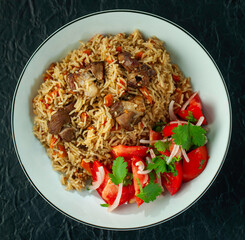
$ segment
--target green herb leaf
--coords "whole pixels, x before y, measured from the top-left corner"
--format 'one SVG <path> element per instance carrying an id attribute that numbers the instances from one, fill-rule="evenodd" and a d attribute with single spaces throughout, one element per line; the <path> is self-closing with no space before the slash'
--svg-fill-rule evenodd
<path id="1" fill-rule="evenodd" d="M 191 125 L 188 121 L 188 123 L 187 125 L 179 126 L 173 129 L 172 132 L 174 133 L 172 137 L 174 139 L 174 143 L 178 145 L 181 145 L 184 149 L 188 151 L 193 145 L 200 146 L 198 147 L 205 145 L 206 137 L 205 135 L 206 131 L 200 126 Z"/>
<path id="2" fill-rule="evenodd" d="M 193 123 L 196 123 L 197 121 L 196 117 L 195 119 L 192 112 L 190 111 L 188 111 L 188 116 L 186 118 L 187 120 Z"/>
<path id="3" fill-rule="evenodd" d="M 116 185 L 122 183 L 128 172 L 127 166 L 127 162 L 125 162 L 123 157 L 117 157 L 113 162 L 112 170 L 112 174 L 110 173 L 109 172 L 109 177 L 110 177 L 112 182 Z"/>
<path id="4" fill-rule="evenodd" d="M 158 141 L 154 144 L 155 148 L 159 151 L 164 152 L 168 149 L 169 149 L 170 143 L 169 141 L 163 142 L 159 140 L 160 141 Z"/>
<path id="5" fill-rule="evenodd" d="M 199 169 L 201 169 L 203 165 L 205 162 L 206 161 L 202 160 L 200 161 L 200 165 Z"/>
<path id="6" fill-rule="evenodd" d="M 130 172 L 129 171 L 123 181 L 123 186 L 127 186 L 132 184 L 133 174 Z"/>
<path id="7" fill-rule="evenodd" d="M 156 156 L 156 157 L 152 159 L 152 162 L 154 163 L 150 163 L 147 165 L 147 169 L 150 170 L 155 170 L 156 173 L 159 174 L 167 171 L 166 167 L 166 163 L 162 157 L 161 156 L 164 156 L 162 155 L 160 156 Z"/>
<path id="8" fill-rule="evenodd" d="M 144 201 L 144 202 L 149 203 L 150 201 L 154 201 L 156 198 L 156 197 L 160 195 L 162 191 L 162 189 L 159 185 L 158 183 L 149 182 L 149 184 L 147 184 L 143 189 L 142 187 L 138 178 L 136 179 L 140 189 L 140 193 L 136 195 L 138 197 Z"/>
<path id="9" fill-rule="evenodd" d="M 109 204 L 100 204 L 101 207 L 109 207 Z"/>
<path id="10" fill-rule="evenodd" d="M 152 130 L 156 132 L 161 132 L 162 131 L 164 126 L 166 123 L 164 122 L 159 122 L 154 125 L 156 126 L 153 126 Z"/>

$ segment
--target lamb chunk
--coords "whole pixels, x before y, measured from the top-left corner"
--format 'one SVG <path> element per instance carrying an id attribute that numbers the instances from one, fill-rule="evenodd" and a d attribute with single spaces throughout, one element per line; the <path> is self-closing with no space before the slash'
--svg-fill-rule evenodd
<path id="1" fill-rule="evenodd" d="M 59 135 L 65 142 L 69 142 L 73 140 L 75 136 L 74 135 L 74 128 L 70 127 L 68 127 L 64 128 L 61 132 L 60 130 Z"/>
<path id="2" fill-rule="evenodd" d="M 124 112 L 124 108 L 122 102 L 123 101 L 118 101 L 114 103 L 111 107 L 109 111 L 113 118 L 115 118 L 120 115 Z"/>
<path id="3" fill-rule="evenodd" d="M 70 103 L 69 105 L 65 106 L 65 107 L 60 109 L 53 115 L 52 115 L 51 119 L 48 123 L 48 127 L 49 133 L 57 135 L 61 130 L 64 124 L 66 124 L 70 122 L 70 118 L 69 114 L 74 108 L 74 103 Z"/>
<path id="4" fill-rule="evenodd" d="M 93 62 L 89 64 L 86 68 L 87 70 L 91 71 L 94 76 L 97 80 L 103 80 L 104 76 L 104 62 L 102 61 L 98 62 Z"/>
<path id="5" fill-rule="evenodd" d="M 140 87 L 146 86 L 149 84 L 150 78 L 156 75 L 156 74 L 155 70 L 152 69 L 148 66 L 144 64 L 141 64 L 139 67 L 130 73 L 129 72 L 127 80 L 128 82 L 128 86 L 133 87 L 139 88 Z"/>
<path id="6" fill-rule="evenodd" d="M 139 61 L 131 57 L 133 56 L 128 52 L 121 52 L 123 53 L 119 53 L 118 56 L 119 63 L 122 64 L 123 67 L 129 72 L 130 72 L 139 67 Z"/>
<path id="7" fill-rule="evenodd" d="M 124 113 L 118 117 L 117 116 L 116 120 L 121 127 L 129 131 L 132 131 L 134 129 L 133 126 L 135 122 L 135 115 L 137 115 L 133 112 L 126 112 Z"/>

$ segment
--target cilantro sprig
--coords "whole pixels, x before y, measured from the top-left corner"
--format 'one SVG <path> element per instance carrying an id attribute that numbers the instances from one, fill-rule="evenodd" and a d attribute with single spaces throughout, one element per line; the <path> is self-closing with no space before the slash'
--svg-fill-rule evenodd
<path id="1" fill-rule="evenodd" d="M 175 144 L 180 145 L 186 150 L 188 151 L 193 145 L 199 147 L 205 145 L 206 139 L 206 135 L 205 137 L 206 131 L 200 126 L 191 125 L 188 121 L 188 124 L 174 128 L 172 131 L 174 133 L 172 137 L 174 141 Z"/>
<path id="2" fill-rule="evenodd" d="M 116 185 L 122 183 L 127 175 L 128 171 L 127 166 L 127 162 L 125 162 L 123 157 L 118 157 L 113 161 L 112 172 L 113 173 L 109 173 L 109 176 L 112 182 Z"/>
<path id="3" fill-rule="evenodd" d="M 158 151 L 165 152 L 168 148 L 169 150 L 170 142 L 169 141 L 163 142 L 159 140 L 160 141 L 155 142 L 154 146 L 157 150 Z"/>
<path id="4" fill-rule="evenodd" d="M 186 118 L 187 120 L 193 123 L 196 123 L 197 121 L 196 117 L 195 119 L 192 112 L 190 111 L 188 111 L 188 116 Z"/>
<path id="5" fill-rule="evenodd" d="M 156 123 L 153 127 L 152 130 L 156 132 L 161 132 L 163 128 L 166 123 L 167 122 L 160 122 Z"/>
<path id="6" fill-rule="evenodd" d="M 160 195 L 162 191 L 162 189 L 159 185 L 158 183 L 150 182 L 143 188 L 140 183 L 139 179 L 138 178 L 136 179 L 140 189 L 140 193 L 136 195 L 138 197 L 144 201 L 144 202 L 149 203 L 151 201 L 157 200 L 156 199 L 156 197 Z"/>

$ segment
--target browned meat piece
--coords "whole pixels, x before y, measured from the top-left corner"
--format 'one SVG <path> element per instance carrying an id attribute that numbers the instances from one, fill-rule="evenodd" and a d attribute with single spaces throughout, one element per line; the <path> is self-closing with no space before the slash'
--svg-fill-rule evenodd
<path id="1" fill-rule="evenodd" d="M 131 131 L 133 130 L 133 125 L 134 125 L 140 121 L 145 112 L 145 109 L 144 100 L 142 96 L 137 96 L 132 99 L 133 100 L 127 101 L 119 101 L 114 104 L 113 105 L 110 110 L 110 112 L 113 118 L 115 118 L 119 125 L 125 129 Z"/>
<path id="2" fill-rule="evenodd" d="M 102 61 L 98 62 L 94 62 L 89 64 L 86 68 L 87 70 L 91 71 L 94 76 L 97 80 L 102 80 L 104 77 L 104 62 Z"/>
<path id="3" fill-rule="evenodd" d="M 139 67 L 139 63 L 138 60 L 134 59 L 130 53 L 126 52 L 121 52 L 123 53 L 119 53 L 118 56 L 119 63 L 121 63 L 124 68 L 128 71 L 130 72 Z"/>
<path id="4" fill-rule="evenodd" d="M 136 114 L 133 112 L 126 112 L 124 113 L 118 117 L 117 116 L 116 120 L 121 127 L 129 131 L 132 131 L 134 128 L 133 127 L 135 123 L 135 121 L 137 118 L 135 119 Z"/>
<path id="5" fill-rule="evenodd" d="M 111 107 L 109 111 L 113 118 L 115 118 L 120 115 L 124 112 L 124 108 L 122 102 L 123 101 L 118 101 L 114 103 Z"/>
<path id="6" fill-rule="evenodd" d="M 74 103 L 70 103 L 70 104 L 61 109 L 60 109 L 53 115 L 52 115 L 51 119 L 48 123 L 48 127 L 49 133 L 58 135 L 61 130 L 64 124 L 66 124 L 70 122 L 70 118 L 69 113 L 73 110 L 74 106 Z"/>
<path id="7" fill-rule="evenodd" d="M 128 82 L 128 86 L 133 87 L 140 87 L 147 86 L 149 82 L 151 77 L 155 76 L 156 74 L 155 70 L 152 69 L 148 66 L 144 64 L 141 64 L 139 67 L 130 73 L 128 75 L 128 79 L 127 77 Z"/>
<path id="8" fill-rule="evenodd" d="M 69 142 L 73 140 L 75 136 L 74 135 L 74 128 L 70 127 L 66 127 L 68 128 L 64 128 L 61 132 L 60 130 L 59 135 L 65 142 Z"/>

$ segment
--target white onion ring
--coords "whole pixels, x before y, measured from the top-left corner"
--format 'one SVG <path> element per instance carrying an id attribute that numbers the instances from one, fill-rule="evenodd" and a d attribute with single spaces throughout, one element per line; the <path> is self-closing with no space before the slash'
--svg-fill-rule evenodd
<path id="1" fill-rule="evenodd" d="M 150 154 L 152 159 L 156 157 L 155 153 L 154 153 L 153 149 L 150 149 Z"/>
<path id="2" fill-rule="evenodd" d="M 176 101 L 172 100 L 169 105 L 169 110 L 170 120 L 177 120 L 178 119 L 174 112 L 174 108 L 173 107 L 175 102 Z"/>
<path id="3" fill-rule="evenodd" d="M 145 167 L 142 161 L 139 161 L 134 164 L 137 166 L 139 171 L 143 171 Z"/>
<path id="4" fill-rule="evenodd" d="M 181 111 L 185 110 L 185 109 L 189 104 L 192 99 L 198 94 L 198 92 L 194 92 L 191 97 L 187 100 L 183 106 L 182 105 Z"/>
<path id="5" fill-rule="evenodd" d="M 205 117 L 201 116 L 196 124 L 196 126 L 201 126 L 204 120 L 204 118 Z"/>
<path id="6" fill-rule="evenodd" d="M 140 139 L 140 143 L 143 144 L 150 144 L 155 143 L 159 141 L 164 142 L 170 141 L 172 138 L 166 138 L 168 139 L 156 140 L 148 140 Z"/>
<path id="7" fill-rule="evenodd" d="M 181 147 L 181 151 L 185 160 L 187 161 L 185 162 L 189 162 L 190 161 L 185 150 Z"/>
<path id="8" fill-rule="evenodd" d="M 178 153 L 180 145 L 177 145 L 175 144 L 172 151 L 170 156 L 167 161 L 167 164 L 169 164 L 174 156 Z"/>
<path id="9" fill-rule="evenodd" d="M 110 212 L 114 210 L 119 205 L 120 201 L 122 195 L 123 183 L 120 183 L 118 186 L 118 192 L 115 200 L 112 205 L 108 207 L 108 211 Z"/>
<path id="10" fill-rule="evenodd" d="M 182 121 L 178 120 L 176 121 L 172 121 L 168 124 L 176 124 L 177 122 L 178 125 L 183 124 L 188 124 L 188 122 L 186 121 Z M 189 124 L 194 125 L 192 123 Z"/>
<path id="11" fill-rule="evenodd" d="M 147 182 L 149 178 L 148 174 L 146 174 L 144 179 L 143 184 L 147 183 Z"/>
<path id="12" fill-rule="evenodd" d="M 145 175 L 151 172 L 153 170 L 141 170 L 143 171 L 138 170 L 137 173 L 140 174 Z"/>
<path id="13" fill-rule="evenodd" d="M 153 163 L 151 158 L 150 157 L 146 157 L 147 162 L 149 163 Z"/>
<path id="14" fill-rule="evenodd" d="M 157 182 L 162 189 L 162 192 L 164 192 L 164 188 L 163 188 L 160 174 L 158 174 L 157 177 Z"/>
<path id="15" fill-rule="evenodd" d="M 102 166 L 98 167 L 99 172 L 98 170 L 96 173 L 97 177 L 97 181 L 96 181 L 91 184 L 93 185 L 88 188 L 91 190 L 95 190 L 100 187 L 100 186 L 103 182 L 104 181 L 105 173 L 104 168 Z"/>

